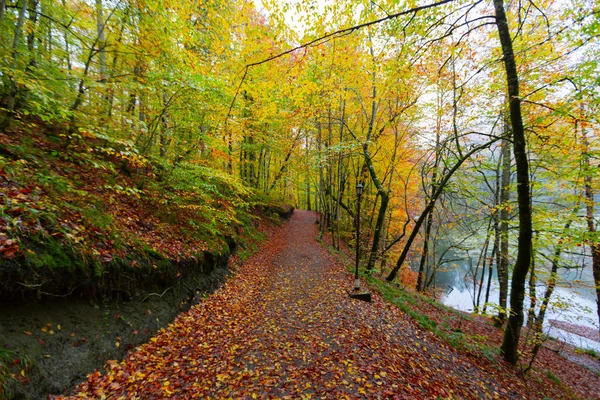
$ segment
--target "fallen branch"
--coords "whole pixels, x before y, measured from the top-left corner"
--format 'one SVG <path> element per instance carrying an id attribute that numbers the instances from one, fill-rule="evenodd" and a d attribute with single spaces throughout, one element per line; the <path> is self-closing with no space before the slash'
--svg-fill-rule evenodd
<path id="1" fill-rule="evenodd" d="M 162 294 L 155 293 L 151 293 L 144 297 L 140 302 L 144 302 L 149 298 L 147 297 L 153 296 L 157 296 L 160 298 L 161 298 L 165 295 L 167 291 L 174 288 L 174 286 L 173 286 L 166 288 L 162 293 Z"/>
<path id="2" fill-rule="evenodd" d="M 68 296 L 72 294 L 73 292 L 79 285 L 72 288 L 68 293 L 64 294 L 55 294 L 41 291 L 39 288 L 45 284 L 46 282 L 39 284 L 27 284 L 19 282 L 16 283 L 20 285 L 31 289 L 37 289 L 37 293 L 36 294 L 39 300 L 40 299 L 42 294 L 43 295 L 54 297 L 59 297 L 63 298 Z"/>

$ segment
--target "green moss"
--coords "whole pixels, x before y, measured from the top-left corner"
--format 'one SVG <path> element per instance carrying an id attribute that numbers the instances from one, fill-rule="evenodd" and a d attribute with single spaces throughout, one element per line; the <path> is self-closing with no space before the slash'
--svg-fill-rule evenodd
<path id="1" fill-rule="evenodd" d="M 39 236 L 34 236 L 30 238 L 32 242 L 34 250 L 25 251 L 25 264 L 36 269 L 47 269 L 51 271 L 60 271 L 71 272 L 82 266 L 85 261 L 83 255 L 78 253 L 73 247 L 62 243 L 52 237 L 48 236 L 43 237 Z"/>
<path id="2" fill-rule="evenodd" d="M 82 210 L 82 216 L 87 226 L 92 226 L 104 231 L 110 231 L 112 226 L 114 225 L 114 217 L 110 214 L 104 212 L 103 207 L 104 206 L 92 205 Z"/>

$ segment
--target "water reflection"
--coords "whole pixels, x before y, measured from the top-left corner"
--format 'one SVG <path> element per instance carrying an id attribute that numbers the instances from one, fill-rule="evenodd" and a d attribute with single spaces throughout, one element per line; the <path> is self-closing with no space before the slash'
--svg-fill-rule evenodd
<path id="1" fill-rule="evenodd" d="M 600 343 L 582 337 L 552 326 L 549 321 L 556 320 L 589 327 L 598 331 L 597 307 L 595 295 L 593 288 L 593 278 L 591 266 L 574 270 L 559 270 L 559 279 L 546 314 L 544 325 L 544 331 L 554 337 L 579 347 L 590 348 L 600 352 Z M 436 274 L 435 286 L 443 292 L 441 301 L 446 305 L 465 312 L 473 312 L 476 297 L 479 290 L 479 283 L 474 285 L 468 261 L 455 263 Z M 494 268 L 490 292 L 489 303 L 487 309 L 488 313 L 494 313 L 498 304 L 499 288 L 496 272 Z M 487 275 L 482 286 L 480 305 L 484 304 L 487 285 Z M 538 298 L 543 297 L 546 287 L 541 284 L 536 284 L 536 291 Z M 529 296 L 525 297 L 525 310 L 530 307 Z M 476 277 L 480 278 L 481 270 L 477 270 Z"/>

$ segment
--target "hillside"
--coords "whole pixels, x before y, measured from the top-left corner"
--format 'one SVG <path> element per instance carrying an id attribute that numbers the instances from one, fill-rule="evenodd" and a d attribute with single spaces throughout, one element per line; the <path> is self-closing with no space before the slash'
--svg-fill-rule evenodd
<path id="1" fill-rule="evenodd" d="M 84 135 L 76 142 L 67 141 L 61 127 L 50 127 L 40 121 L 19 121 L 0 138 L 0 398 L 11 393 L 31 399 L 68 388 L 94 369 L 102 366 L 107 358 L 121 358 L 134 346 L 143 343 L 180 313 L 223 283 L 230 270 L 229 256 L 236 252 L 243 258 L 256 248 L 268 226 L 289 215 L 291 208 L 262 200 L 238 181 L 204 166 L 184 163 L 166 168 L 159 163 L 140 156 L 123 144 Z"/>
<path id="2" fill-rule="evenodd" d="M 199 267 L 209 270 L 215 257 L 229 254 L 243 236 L 253 230 L 256 210 L 264 210 L 263 216 L 276 217 L 277 207 L 269 207 L 240 182 L 221 172 L 208 167 L 181 162 L 169 167 L 143 157 L 126 144 L 84 134 L 76 140 L 68 140 L 60 129 L 47 128 L 39 121 L 23 121 L 0 136 L 0 192 L 2 217 L 0 221 L 0 254 L 4 263 L 0 273 L 0 298 L 6 299 L 30 297 L 76 295 L 131 298 L 140 289 L 160 291 Z"/>

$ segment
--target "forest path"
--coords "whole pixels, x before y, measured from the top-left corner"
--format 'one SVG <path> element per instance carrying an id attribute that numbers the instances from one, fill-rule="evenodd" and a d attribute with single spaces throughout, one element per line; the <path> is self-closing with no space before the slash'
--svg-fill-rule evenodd
<path id="1" fill-rule="evenodd" d="M 291 219 L 285 223 L 266 241 L 261 250 L 244 263 L 221 289 L 182 315 L 149 342 L 130 353 L 123 362 L 109 364 L 104 375 L 97 372 L 75 390 L 80 395 L 152 399 L 158 398 L 409 398 L 535 398 L 520 380 L 497 378 L 506 370 L 501 366 L 483 368 L 421 328 L 409 317 L 374 294 L 373 304 L 350 299 L 345 291 L 353 285 L 353 279 L 316 239 L 317 231 L 314 212 L 296 211 Z"/>

